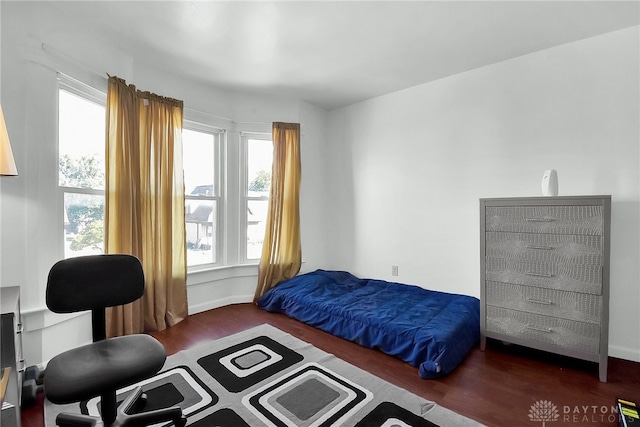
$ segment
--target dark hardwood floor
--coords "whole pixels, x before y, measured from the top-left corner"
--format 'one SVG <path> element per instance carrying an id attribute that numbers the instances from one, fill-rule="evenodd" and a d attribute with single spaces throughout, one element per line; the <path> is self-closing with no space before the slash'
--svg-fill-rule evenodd
<path id="1" fill-rule="evenodd" d="M 542 422 L 529 419 L 533 404 L 539 401 L 550 401 L 558 410 L 559 418 L 549 426 L 617 426 L 617 415 L 611 411 L 617 396 L 640 402 L 640 364 L 613 358 L 609 358 L 608 383 L 599 382 L 597 364 L 590 363 L 490 341 L 485 352 L 475 348 L 454 372 L 442 379 L 426 380 L 420 378 L 416 369 L 401 361 L 375 350 L 365 348 L 323 332 L 282 315 L 265 312 L 250 304 L 236 304 L 193 315 L 174 327 L 152 335 L 162 342 L 169 354 L 264 323 L 270 324 L 398 386 L 489 426 L 541 426 Z M 22 411 L 22 426 L 27 427 L 43 427 L 43 399 L 40 395 L 37 404 Z"/>

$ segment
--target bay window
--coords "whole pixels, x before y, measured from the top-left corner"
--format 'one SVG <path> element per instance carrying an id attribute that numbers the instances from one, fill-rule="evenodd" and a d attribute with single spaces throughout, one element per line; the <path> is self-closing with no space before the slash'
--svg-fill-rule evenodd
<path id="1" fill-rule="evenodd" d="M 257 262 L 261 256 L 269 198 L 273 149 L 270 133 L 247 133 L 234 129 L 228 131 L 208 124 L 185 119 L 182 137 L 185 192 L 185 216 L 188 269 L 192 271 L 227 265 Z M 104 253 L 105 169 L 105 135 L 106 93 L 60 74 L 58 92 L 58 186 L 65 210 L 59 216 L 64 228 L 64 257 Z M 232 149 L 226 150 L 227 144 L 233 144 Z"/>

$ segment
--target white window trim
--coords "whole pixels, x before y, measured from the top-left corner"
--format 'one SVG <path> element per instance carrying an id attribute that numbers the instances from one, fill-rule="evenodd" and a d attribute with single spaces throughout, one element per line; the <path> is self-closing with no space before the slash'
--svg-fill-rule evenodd
<path id="1" fill-rule="evenodd" d="M 102 106 L 106 108 L 106 86 L 104 92 L 72 78 L 62 73 L 58 73 L 58 88 L 74 94 Z"/>

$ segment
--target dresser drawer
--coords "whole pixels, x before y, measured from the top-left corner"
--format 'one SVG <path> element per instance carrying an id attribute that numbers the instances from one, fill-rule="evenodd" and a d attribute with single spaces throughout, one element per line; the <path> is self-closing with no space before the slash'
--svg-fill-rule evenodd
<path id="1" fill-rule="evenodd" d="M 592 323 L 599 326 L 602 312 L 602 297 L 597 295 L 562 291 L 542 288 L 494 282 L 486 282 L 486 301 L 487 305 L 571 320 Z"/>
<path id="2" fill-rule="evenodd" d="M 524 339 L 552 345 L 570 350 L 580 351 L 592 354 L 598 354 L 600 350 L 600 326 L 589 323 L 580 322 L 518 311 L 487 305 L 486 329 L 489 331 Z"/>
<path id="3" fill-rule="evenodd" d="M 581 235 L 603 235 L 603 206 L 487 206 L 485 213 L 485 225 L 486 231 L 496 231 L 530 233 L 539 233 Z"/>
<path id="4" fill-rule="evenodd" d="M 491 257 L 502 258 L 525 261 L 540 261 L 545 262 L 603 266 L 603 245 L 602 236 L 579 235 L 543 234 L 498 232 L 487 232 L 485 236 L 486 240 L 485 244 L 486 256 Z"/>
<path id="5" fill-rule="evenodd" d="M 490 257 L 486 257 L 485 264 L 485 280 L 490 281 L 532 286 L 544 288 L 586 293 L 600 295 L 602 291 L 602 267 L 598 265 L 582 265 L 535 261 L 527 261 Z"/>

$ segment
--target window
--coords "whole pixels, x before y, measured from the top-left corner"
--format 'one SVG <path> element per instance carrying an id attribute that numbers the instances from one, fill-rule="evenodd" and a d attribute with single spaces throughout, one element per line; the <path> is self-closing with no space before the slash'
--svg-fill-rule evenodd
<path id="1" fill-rule="evenodd" d="M 269 201 L 273 155 L 273 147 L 271 135 L 259 134 L 243 134 L 242 139 L 246 162 L 244 178 L 244 227 L 246 242 L 244 249 L 244 261 L 250 261 L 260 259 L 265 232 L 265 227 Z"/>
<path id="2" fill-rule="evenodd" d="M 183 146 L 183 160 L 185 191 L 185 210 L 187 253 L 187 263 L 188 267 L 219 263 L 219 254 L 221 241 L 219 237 L 220 221 L 220 214 L 222 210 L 220 160 L 220 144 L 221 132 L 193 124 L 186 124 L 182 134 Z"/>
<path id="3" fill-rule="evenodd" d="M 62 191 L 64 202 L 64 258 L 85 255 L 103 253 L 104 246 L 105 160 L 104 142 L 105 138 L 105 103 L 106 95 L 76 82 L 61 80 L 59 88 L 58 134 L 59 156 L 59 187 Z"/>

